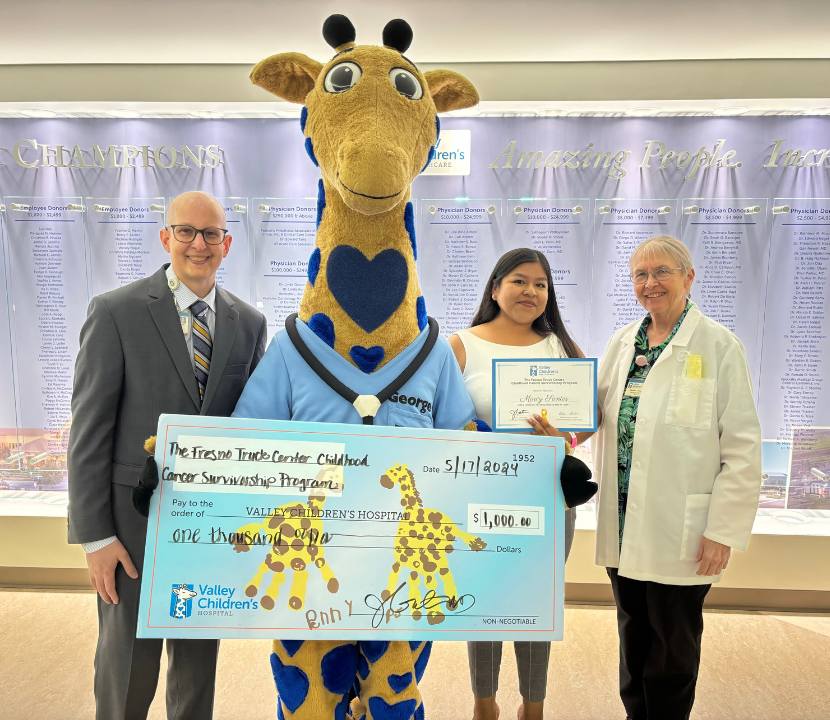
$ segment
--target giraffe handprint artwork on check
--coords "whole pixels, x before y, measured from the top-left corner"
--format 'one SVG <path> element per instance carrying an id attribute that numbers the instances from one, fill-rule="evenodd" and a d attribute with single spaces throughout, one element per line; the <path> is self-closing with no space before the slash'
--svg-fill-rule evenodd
<path id="1" fill-rule="evenodd" d="M 429 625 L 443 623 L 445 616 L 442 607 L 449 611 L 456 610 L 464 600 L 464 595 L 459 596 L 455 581 L 449 566 L 450 558 L 455 549 L 453 543 L 460 540 L 473 552 L 483 551 L 487 545 L 482 539 L 461 530 L 453 520 L 441 511 L 423 507 L 422 499 L 415 485 L 415 474 L 404 464 L 398 464 L 388 469 L 379 481 L 387 490 L 399 486 L 405 519 L 399 523 L 395 541 L 395 560 L 392 566 L 387 587 L 380 595 L 384 601 L 396 594 L 400 585 L 401 573 L 407 573 L 408 599 L 404 603 L 409 606 L 413 620 L 420 620 L 425 614 Z M 438 596 L 439 580 L 443 588 L 442 596 Z M 424 596 L 421 592 L 421 582 L 427 590 Z"/>
<path id="2" fill-rule="evenodd" d="M 252 598 L 257 596 L 266 576 L 273 572 L 271 580 L 259 601 L 260 607 L 272 611 L 289 572 L 293 574 L 287 605 L 291 610 L 300 611 L 304 606 L 310 571 L 318 572 L 330 593 L 338 593 L 340 584 L 326 558 L 324 550 L 329 536 L 323 529 L 322 509 L 327 497 L 323 490 L 311 490 L 306 503 L 296 501 L 273 509 L 262 521 L 245 525 L 237 530 L 233 539 L 234 548 L 239 554 L 263 546 L 263 540 L 267 540 L 266 556 L 247 585 L 245 594 Z M 326 465 L 316 476 L 315 481 L 321 487 L 343 487 L 343 468 Z"/>

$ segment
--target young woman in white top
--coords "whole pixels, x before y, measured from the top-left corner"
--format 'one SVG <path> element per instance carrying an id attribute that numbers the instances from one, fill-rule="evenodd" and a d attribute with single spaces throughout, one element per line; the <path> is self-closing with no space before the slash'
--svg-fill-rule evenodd
<path id="1" fill-rule="evenodd" d="M 549 264 L 543 253 L 531 249 L 521 248 L 508 252 L 499 259 L 489 279 L 479 308 L 468 330 L 463 330 L 449 338 L 479 419 L 492 423 L 492 359 L 499 358 L 585 357 L 568 334 L 557 305 Z M 523 704 L 518 709 L 519 720 L 542 720 L 546 689 L 550 642 L 515 641 L 515 649 Z M 495 702 L 498 681 L 502 642 L 468 642 L 468 651 L 475 704 L 473 720 L 496 720 L 500 711 Z M 538 414 L 528 420 L 535 434 L 562 437 L 570 448 L 585 441 L 594 433 L 561 433 Z M 570 508 L 566 513 L 566 559 L 573 539 L 576 511 Z"/>

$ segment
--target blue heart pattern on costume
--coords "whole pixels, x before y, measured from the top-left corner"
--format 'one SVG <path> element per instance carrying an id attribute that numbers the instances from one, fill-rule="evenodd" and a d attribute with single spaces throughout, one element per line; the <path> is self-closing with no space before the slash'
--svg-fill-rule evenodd
<path id="1" fill-rule="evenodd" d="M 411 685 L 413 676 L 411 672 L 406 673 L 401 675 L 394 674 L 390 674 L 387 679 L 391 689 L 398 695 Z"/>
<path id="2" fill-rule="evenodd" d="M 347 644 L 331 649 L 321 660 L 321 673 L 324 685 L 328 691 L 336 695 L 341 695 L 348 692 L 354 681 L 357 668 L 359 651 L 356 644 Z"/>
<path id="3" fill-rule="evenodd" d="M 276 653 L 272 652 L 271 657 L 272 670 L 280 699 L 290 712 L 294 713 L 306 699 L 310 685 L 307 675 L 298 667 L 283 664 Z"/>
<path id="4" fill-rule="evenodd" d="M 361 346 L 354 346 L 348 351 L 351 357 L 359 369 L 368 374 L 373 372 L 383 360 L 385 352 L 382 346 L 374 346 L 370 348 L 366 348 Z"/>
<path id="5" fill-rule="evenodd" d="M 406 260 L 401 253 L 393 249 L 385 249 L 370 260 L 358 249 L 347 245 L 341 245 L 332 250 L 328 258 L 326 272 L 328 285 L 335 299 L 351 319 L 367 333 L 371 333 L 387 321 L 404 300 L 408 284 L 408 270 Z"/>
<path id="6" fill-rule="evenodd" d="M 409 720 L 413 715 L 416 709 L 417 701 L 414 699 L 405 700 L 391 705 L 387 703 L 380 697 L 371 697 L 368 701 L 369 709 L 373 718 L 382 718 L 385 720 Z"/>

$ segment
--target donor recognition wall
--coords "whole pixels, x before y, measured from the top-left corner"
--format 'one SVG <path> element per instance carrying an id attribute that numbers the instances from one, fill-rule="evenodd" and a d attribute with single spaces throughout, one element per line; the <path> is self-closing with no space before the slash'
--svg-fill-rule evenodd
<path id="1" fill-rule="evenodd" d="M 793 518 L 830 517 L 830 117 L 722 118 L 445 118 L 435 159 L 413 186 L 419 271 L 429 314 L 438 320 L 445 336 L 468 326 L 496 259 L 508 249 L 524 246 L 539 249 L 550 259 L 557 298 L 569 329 L 586 354 L 599 357 L 614 330 L 643 316 L 629 280 L 628 258 L 638 243 L 657 233 L 678 236 L 691 250 L 697 272 L 692 296 L 704 313 L 733 330 L 745 346 L 765 440 L 761 511 L 785 511 Z M 234 242 L 219 272 L 219 283 L 266 314 L 270 339 L 299 305 L 316 230 L 318 170 L 305 154 L 299 123 L 293 120 L 200 120 L 0 119 L 0 229 L 4 259 L 0 281 L 0 500 L 66 489 L 66 459 L 73 367 L 89 298 L 153 273 L 168 258 L 158 239 L 170 198 L 185 190 L 200 189 L 217 196 L 224 205 Z"/>

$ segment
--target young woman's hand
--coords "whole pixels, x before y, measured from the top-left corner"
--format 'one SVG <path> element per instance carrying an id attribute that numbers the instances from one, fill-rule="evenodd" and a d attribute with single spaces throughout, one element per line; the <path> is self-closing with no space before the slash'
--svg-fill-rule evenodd
<path id="1" fill-rule="evenodd" d="M 538 435 L 545 435 L 553 437 L 559 437 L 565 440 L 569 443 L 571 442 L 571 437 L 570 433 L 561 432 L 550 424 L 547 419 L 538 414 L 535 414 L 526 420 L 534 429 L 531 434 Z"/>

